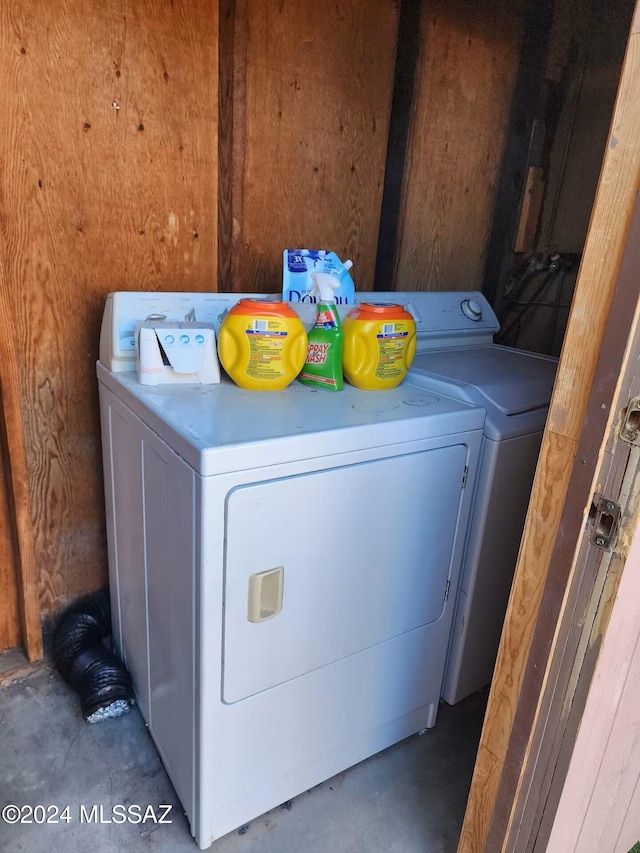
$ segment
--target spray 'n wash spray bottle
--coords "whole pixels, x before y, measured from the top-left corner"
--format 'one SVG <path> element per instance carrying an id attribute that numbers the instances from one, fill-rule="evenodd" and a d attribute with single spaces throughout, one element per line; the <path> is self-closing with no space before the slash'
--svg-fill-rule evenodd
<path id="1" fill-rule="evenodd" d="M 316 322 L 308 334 L 308 343 L 306 360 L 298 379 L 303 384 L 317 388 L 323 388 L 333 391 L 343 390 L 342 356 L 343 346 L 343 332 L 334 296 L 334 290 L 341 284 L 337 278 L 327 273 L 312 273 L 311 277 L 314 283 L 312 293 L 318 292 Z"/>

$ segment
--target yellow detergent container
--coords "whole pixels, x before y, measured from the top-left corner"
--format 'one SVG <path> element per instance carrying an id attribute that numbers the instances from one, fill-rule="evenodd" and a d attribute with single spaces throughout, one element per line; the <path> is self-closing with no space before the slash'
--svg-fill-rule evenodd
<path id="1" fill-rule="evenodd" d="M 286 302 L 260 299 L 241 299 L 226 315 L 221 325 L 218 340 L 218 353 L 222 366 L 237 385 L 248 390 L 282 390 L 294 380 L 304 365 L 307 349 L 307 337 L 305 329 L 298 315 Z"/>
<path id="2" fill-rule="evenodd" d="M 361 304 L 349 312 L 343 323 L 344 338 L 343 351 L 343 369 L 345 377 L 349 383 L 363 390 L 384 390 L 394 388 L 402 382 L 415 355 L 416 343 L 415 321 L 402 305 L 370 302 Z"/>

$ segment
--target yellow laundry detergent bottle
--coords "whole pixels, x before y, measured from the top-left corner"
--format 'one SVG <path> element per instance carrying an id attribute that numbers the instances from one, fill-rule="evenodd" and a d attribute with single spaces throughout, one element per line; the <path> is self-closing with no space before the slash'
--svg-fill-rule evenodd
<path id="1" fill-rule="evenodd" d="M 222 366 L 237 385 L 248 390 L 282 390 L 294 380 L 304 364 L 307 350 L 307 336 L 304 326 L 297 313 L 284 301 L 245 298 L 240 300 L 229 311 L 222 322 L 218 338 L 218 353 Z"/>
<path id="2" fill-rule="evenodd" d="M 345 377 L 349 383 L 363 390 L 384 390 L 394 388 L 402 382 L 415 355 L 416 343 L 416 329 L 413 317 L 399 304 L 364 302 L 352 309 L 344 320 L 343 368 Z"/>

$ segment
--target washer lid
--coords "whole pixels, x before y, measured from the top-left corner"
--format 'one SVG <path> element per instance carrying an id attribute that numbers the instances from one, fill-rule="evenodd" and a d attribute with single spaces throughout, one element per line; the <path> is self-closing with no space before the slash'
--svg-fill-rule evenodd
<path id="1" fill-rule="evenodd" d="M 416 355 L 410 371 L 428 373 L 443 379 L 474 386 L 485 399 L 505 415 L 515 415 L 548 406 L 551 398 L 558 360 L 531 353 L 495 345 L 487 346 L 433 351 Z"/>

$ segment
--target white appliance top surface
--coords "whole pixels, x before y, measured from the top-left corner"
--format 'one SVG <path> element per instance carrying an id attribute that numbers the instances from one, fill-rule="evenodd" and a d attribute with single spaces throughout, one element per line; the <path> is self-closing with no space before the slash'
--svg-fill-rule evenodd
<path id="1" fill-rule="evenodd" d="M 507 417 L 549 406 L 558 360 L 497 345 L 488 345 L 471 348 L 437 350 L 417 354 L 411 367 L 412 372 L 429 374 L 443 380 L 470 386 L 476 389 L 489 407 L 494 407 Z"/>
<path id="2" fill-rule="evenodd" d="M 312 389 L 295 382 L 282 392 L 246 391 L 224 378 L 218 386 L 176 385 L 143 386 L 138 384 L 135 373 L 112 374 L 98 361 L 98 379 L 110 389 L 195 469 L 204 476 L 356 450 L 460 433 L 483 428 L 485 409 L 419 388 L 406 380 L 398 388 L 387 391 L 363 391 L 347 385 L 342 392 L 335 393 Z"/>

